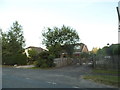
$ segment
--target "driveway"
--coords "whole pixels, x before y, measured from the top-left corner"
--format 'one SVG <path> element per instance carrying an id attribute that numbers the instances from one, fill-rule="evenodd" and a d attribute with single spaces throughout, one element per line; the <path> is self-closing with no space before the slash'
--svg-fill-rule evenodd
<path id="1" fill-rule="evenodd" d="M 94 81 L 86 80 L 82 79 L 82 76 L 85 75 L 91 74 L 91 69 L 87 66 L 86 65 L 82 66 L 72 65 L 74 66 L 70 66 L 61 68 L 45 70 L 41 69 L 29 69 L 21 68 L 7 67 L 3 67 L 2 80 L 2 87 L 5 88 L 112 88 L 114 87 L 110 86 L 93 82 Z"/>

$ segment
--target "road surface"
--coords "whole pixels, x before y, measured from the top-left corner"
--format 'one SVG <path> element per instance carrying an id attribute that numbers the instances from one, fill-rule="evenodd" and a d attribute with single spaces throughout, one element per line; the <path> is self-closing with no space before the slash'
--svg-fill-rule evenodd
<path id="1" fill-rule="evenodd" d="M 112 88 L 114 87 L 110 86 L 93 82 L 94 81 L 86 80 L 82 79 L 82 76 L 90 74 L 91 70 L 89 67 L 85 66 L 79 66 L 73 65 L 75 66 L 70 66 L 61 68 L 45 70 L 41 69 L 29 69 L 19 68 L 7 67 L 3 67 L 2 72 L 3 70 L 2 77 L 2 88 Z"/>

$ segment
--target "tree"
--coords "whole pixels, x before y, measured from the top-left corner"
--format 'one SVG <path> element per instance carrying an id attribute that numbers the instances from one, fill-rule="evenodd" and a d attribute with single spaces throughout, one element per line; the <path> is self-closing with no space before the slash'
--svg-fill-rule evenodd
<path id="1" fill-rule="evenodd" d="M 10 65 L 17 64 L 24 64 L 27 62 L 25 61 L 26 59 L 25 55 L 23 55 L 23 51 L 24 51 L 23 47 L 25 46 L 25 42 L 23 34 L 22 28 L 21 24 L 20 26 L 16 20 L 13 24 L 13 25 L 8 32 L 1 32 L 2 38 L 2 52 L 3 50 L 2 54 L 3 58 L 3 63 L 10 64 Z M 18 57 L 20 58 L 17 58 Z"/>
<path id="2" fill-rule="evenodd" d="M 31 64 L 35 61 L 36 61 L 38 54 L 38 52 L 36 50 L 32 49 L 30 50 L 28 50 L 29 57 L 28 58 L 28 63 Z"/>
<path id="3" fill-rule="evenodd" d="M 36 67 L 46 68 L 50 67 L 54 67 L 55 65 L 53 60 L 54 56 L 52 56 L 48 51 L 44 51 L 40 53 L 39 53 L 38 57 L 36 61 L 34 63 Z"/>
<path id="4" fill-rule="evenodd" d="M 10 49 L 14 51 L 12 52 L 16 52 L 14 53 L 21 51 L 22 51 L 22 50 L 25 45 L 25 40 L 23 35 L 22 26 L 17 23 L 19 22 L 15 21 L 13 24 L 13 25 L 9 31 L 8 34 L 9 45 L 11 48 Z M 14 49 L 13 50 L 13 48 L 14 48 Z"/>
<path id="5" fill-rule="evenodd" d="M 111 56 L 116 55 L 120 55 L 120 51 L 119 53 L 120 49 L 120 44 L 114 44 L 110 45 L 108 48 L 108 46 L 104 46 L 103 48 L 98 50 L 97 54 L 100 55 L 100 54 L 105 56 L 106 55 L 110 55 Z"/>
<path id="6" fill-rule="evenodd" d="M 109 51 L 109 55 L 120 55 L 120 44 L 112 44 L 111 46 L 110 44 Z"/>
<path id="7" fill-rule="evenodd" d="M 74 50 L 74 44 L 65 44 L 63 47 L 63 48 L 67 53 L 69 57 L 72 57 Z"/>
<path id="8" fill-rule="evenodd" d="M 96 47 L 97 48 L 93 48 L 91 52 L 94 54 L 97 54 L 98 48 Z"/>
<path id="9" fill-rule="evenodd" d="M 80 58 L 88 58 L 89 57 L 89 53 L 85 52 L 83 52 L 80 54 Z"/>
<path id="10" fill-rule="evenodd" d="M 53 29 L 49 28 L 45 29 L 43 33 L 42 34 L 44 38 L 43 39 L 43 44 L 45 44 L 48 50 L 53 51 L 55 51 L 53 52 L 55 55 L 56 56 L 60 56 L 55 54 L 57 53 L 54 53 L 55 52 L 60 52 L 59 53 L 60 55 L 61 50 L 60 47 L 65 45 L 66 46 L 73 44 L 74 44 L 79 41 L 79 36 L 76 31 L 76 30 L 73 29 L 69 27 L 67 27 L 63 25 L 61 28 L 55 27 Z M 69 53 L 67 49 L 66 51 Z M 52 49 L 52 50 L 49 49 L 53 48 Z"/>
<path id="11" fill-rule="evenodd" d="M 106 48 L 108 47 L 102 47 L 104 48 L 99 48 L 97 52 L 97 56 L 101 55 L 105 56 L 106 54 Z"/>
<path id="12" fill-rule="evenodd" d="M 57 43 L 53 46 L 48 47 L 49 52 L 55 57 L 58 58 L 56 57 L 60 57 L 61 52 L 62 48 L 60 44 L 58 43 Z"/>

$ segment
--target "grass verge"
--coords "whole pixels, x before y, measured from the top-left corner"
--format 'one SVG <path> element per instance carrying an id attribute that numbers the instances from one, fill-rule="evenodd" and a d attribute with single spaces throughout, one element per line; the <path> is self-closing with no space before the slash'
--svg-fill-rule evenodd
<path id="1" fill-rule="evenodd" d="M 95 69 L 91 71 L 94 73 L 98 73 L 107 74 L 113 74 L 118 75 L 119 72 L 120 74 L 120 71 L 114 70 L 105 70 L 99 69 Z"/>
<path id="2" fill-rule="evenodd" d="M 99 83 L 110 85 L 118 87 L 120 87 L 119 85 L 120 81 L 119 82 L 120 78 L 119 76 L 112 76 L 106 75 L 108 76 L 102 75 L 93 75 L 95 76 L 91 75 L 92 76 L 88 75 L 90 76 L 83 76 L 84 79 L 92 80 Z"/>

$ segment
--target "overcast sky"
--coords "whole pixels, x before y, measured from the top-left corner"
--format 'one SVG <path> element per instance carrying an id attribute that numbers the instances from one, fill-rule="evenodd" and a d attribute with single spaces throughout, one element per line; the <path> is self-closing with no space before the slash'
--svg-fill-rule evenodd
<path id="1" fill-rule="evenodd" d="M 9 29 L 13 22 L 17 20 L 23 27 L 24 35 L 24 36 L 26 40 L 26 47 L 31 46 L 45 47 L 42 44 L 42 38 L 41 34 L 44 27 L 48 27 L 53 28 L 54 26 L 61 27 L 64 23 L 64 25 L 69 26 L 75 29 L 78 33 L 80 38 L 80 42 L 81 42 L 87 45 L 89 50 L 90 50 L 94 47 L 96 47 L 101 48 L 109 43 L 111 44 L 118 43 L 118 20 L 116 8 L 118 5 L 118 1 L 120 0 L 0 0 L 0 28 L 4 31 L 10 30 Z"/>

